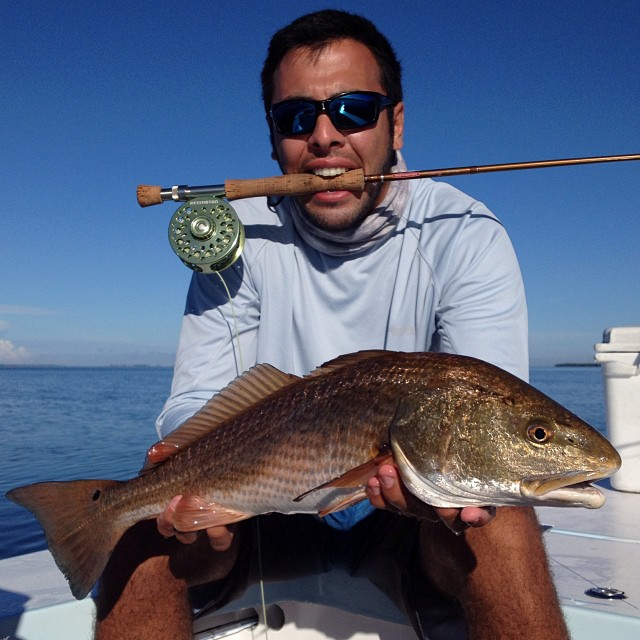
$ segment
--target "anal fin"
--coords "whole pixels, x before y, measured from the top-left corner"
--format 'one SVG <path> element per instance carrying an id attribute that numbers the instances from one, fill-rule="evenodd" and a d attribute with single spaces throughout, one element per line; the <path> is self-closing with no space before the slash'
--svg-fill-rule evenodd
<path id="1" fill-rule="evenodd" d="M 184 532 L 197 531 L 211 527 L 228 525 L 254 516 L 254 514 L 237 511 L 211 502 L 197 495 L 186 495 L 176 504 L 174 523 L 175 528 L 179 531 Z"/>

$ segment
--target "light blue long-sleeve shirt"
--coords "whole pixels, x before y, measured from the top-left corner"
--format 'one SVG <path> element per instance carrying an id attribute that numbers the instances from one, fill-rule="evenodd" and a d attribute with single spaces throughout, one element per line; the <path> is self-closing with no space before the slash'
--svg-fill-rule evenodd
<path id="1" fill-rule="evenodd" d="M 522 279 L 512 245 L 502 225 L 484 205 L 447 184 L 428 180 L 407 182 L 408 199 L 393 231 L 369 248 L 342 256 L 330 255 L 310 246 L 299 234 L 284 202 L 270 210 L 264 198 L 247 199 L 233 204 L 245 227 L 246 241 L 241 260 L 221 273 L 232 297 L 232 304 L 218 274 L 194 274 L 190 285 L 176 359 L 172 391 L 156 424 L 161 437 L 180 425 L 244 369 L 264 361 L 288 373 L 303 375 L 337 355 L 367 349 L 450 352 L 473 356 L 491 362 L 525 379 L 528 375 L 527 314 Z"/>

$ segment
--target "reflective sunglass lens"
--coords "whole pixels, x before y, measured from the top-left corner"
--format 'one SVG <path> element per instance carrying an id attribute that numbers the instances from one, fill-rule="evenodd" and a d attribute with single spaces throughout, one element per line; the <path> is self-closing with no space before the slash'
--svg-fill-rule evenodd
<path id="1" fill-rule="evenodd" d="M 370 125 L 376 122 L 378 114 L 377 109 L 377 101 L 373 98 L 368 96 L 364 99 L 352 98 L 340 98 L 329 104 L 329 110 L 330 116 L 333 122 L 338 128 L 347 129 L 359 128 Z"/>
<path id="2" fill-rule="evenodd" d="M 273 106 L 270 113 L 277 131 L 284 135 L 298 135 L 310 133 L 315 127 L 318 115 L 323 111 L 327 113 L 336 128 L 346 130 L 354 129 L 372 125 L 377 121 L 380 107 L 392 105 L 392 101 L 385 96 L 372 92 L 367 92 L 346 94 L 322 101 L 289 100 L 278 103 Z"/>
<path id="3" fill-rule="evenodd" d="M 316 115 L 316 109 L 314 103 L 296 101 L 278 104 L 272 111 L 272 116 L 278 132 L 287 135 L 294 135 L 307 133 L 313 129 L 315 125 Z"/>

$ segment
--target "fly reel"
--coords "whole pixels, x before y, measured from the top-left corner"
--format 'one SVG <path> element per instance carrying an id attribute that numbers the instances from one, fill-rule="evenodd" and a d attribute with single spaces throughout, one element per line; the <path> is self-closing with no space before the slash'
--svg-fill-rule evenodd
<path id="1" fill-rule="evenodd" d="M 234 210 L 227 201 L 212 195 L 194 198 L 188 201 L 175 212 L 170 221 L 168 233 L 172 249 L 184 264 L 192 270 L 205 273 L 222 271 L 233 264 L 239 257 L 243 249 L 245 237 L 243 226 Z"/>

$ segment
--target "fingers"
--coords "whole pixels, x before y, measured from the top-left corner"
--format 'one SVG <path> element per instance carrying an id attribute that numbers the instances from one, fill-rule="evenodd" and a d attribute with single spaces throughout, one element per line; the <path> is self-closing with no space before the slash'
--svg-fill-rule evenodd
<path id="1" fill-rule="evenodd" d="M 397 468 L 393 465 L 386 464 L 380 466 L 376 475 L 368 481 L 366 491 L 372 505 L 377 508 L 389 509 L 413 515 L 421 519 L 433 520 L 435 513 L 449 529 L 456 533 L 460 533 L 467 528 L 484 526 L 492 520 L 495 515 L 495 507 L 482 507 L 470 506 L 462 508 L 433 508 L 420 501 L 406 491 L 398 473 Z"/>
<path id="2" fill-rule="evenodd" d="M 368 498 L 370 502 L 374 507 L 382 509 L 386 508 L 384 501 L 381 494 L 381 488 L 379 480 L 376 475 L 368 480 L 366 487 L 366 493 Z"/>
<path id="3" fill-rule="evenodd" d="M 397 468 L 390 464 L 384 464 L 379 467 L 377 475 L 369 480 L 367 486 L 367 494 L 372 505 L 378 508 L 388 509 L 420 519 L 437 520 L 432 507 L 419 500 L 406 489 L 399 476 Z"/>
<path id="4" fill-rule="evenodd" d="M 452 531 L 457 534 L 461 533 L 470 526 L 470 524 L 462 520 L 460 516 L 462 510 L 455 508 L 435 508 L 436 513 L 444 524 Z"/>
<path id="5" fill-rule="evenodd" d="M 398 480 L 397 469 L 392 465 L 385 464 L 380 466 L 377 475 L 373 477 L 368 481 L 367 488 L 367 494 L 371 503 L 374 507 L 387 509 L 392 508 L 399 511 L 406 511 L 407 507 L 407 502 L 403 492 L 401 483 Z"/>
<path id="6" fill-rule="evenodd" d="M 471 506 L 463 508 L 460 512 L 460 519 L 471 527 L 479 527 L 484 526 L 490 522 L 495 517 L 496 511 L 496 507 L 475 507 Z"/>
<path id="7" fill-rule="evenodd" d="M 215 527 L 211 527 L 205 531 L 208 537 L 210 546 L 216 551 L 221 552 L 226 551 L 230 548 L 233 541 L 233 531 L 229 528 L 225 526 L 219 526 Z"/>
<path id="8" fill-rule="evenodd" d="M 167 538 L 175 536 L 177 540 L 185 544 L 192 544 L 197 538 L 197 532 L 189 532 L 185 533 L 177 531 L 174 527 L 175 510 L 177 505 L 182 497 L 181 494 L 173 498 L 165 510 L 157 518 L 157 527 L 160 534 Z"/>
<path id="9" fill-rule="evenodd" d="M 495 507 L 481 507 L 469 506 L 461 509 L 455 508 L 435 508 L 435 511 L 447 527 L 456 534 L 460 534 L 466 529 L 471 527 L 475 528 L 484 526 L 492 520 L 496 511 Z"/>
<path id="10" fill-rule="evenodd" d="M 198 532 L 181 532 L 176 530 L 174 526 L 175 512 L 176 508 L 183 495 L 178 495 L 173 498 L 165 510 L 157 518 L 157 527 L 160 534 L 167 538 L 175 536 L 177 540 L 185 544 L 192 544 L 197 540 Z M 216 551 L 227 551 L 231 546 L 233 539 L 233 533 L 227 526 L 217 526 L 206 530 L 210 546 Z"/>
<path id="11" fill-rule="evenodd" d="M 165 537 L 172 537 L 175 533 L 173 522 L 173 517 L 175 513 L 175 507 L 181 498 L 183 496 L 175 496 L 170 502 L 166 510 L 157 516 L 157 526 L 159 533 Z"/>

